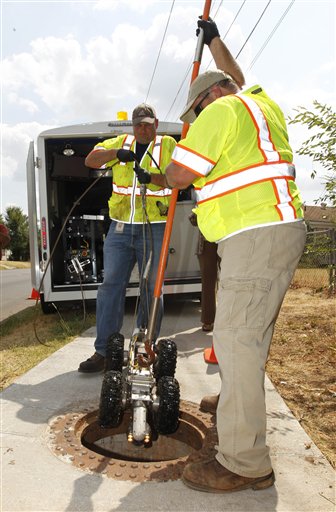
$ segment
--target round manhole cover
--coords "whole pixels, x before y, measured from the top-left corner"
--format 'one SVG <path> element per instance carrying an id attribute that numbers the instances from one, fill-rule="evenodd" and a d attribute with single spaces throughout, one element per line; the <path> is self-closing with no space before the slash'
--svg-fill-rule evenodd
<path id="1" fill-rule="evenodd" d="M 191 402 L 180 401 L 180 420 L 179 427 L 175 433 L 170 435 L 161 435 L 148 446 L 138 446 L 127 441 L 127 432 L 131 419 L 130 412 L 126 411 L 121 424 L 117 428 L 103 429 L 98 424 L 98 411 L 86 409 L 82 411 L 59 415 L 51 421 L 48 427 L 48 444 L 54 454 L 63 461 L 68 462 L 85 471 L 103 474 L 108 477 L 121 480 L 144 481 L 159 481 L 176 480 L 180 478 L 187 461 L 194 460 L 199 457 L 199 452 L 202 448 L 202 456 L 213 454 L 216 441 L 216 431 L 211 415 L 200 411 L 198 405 Z"/>

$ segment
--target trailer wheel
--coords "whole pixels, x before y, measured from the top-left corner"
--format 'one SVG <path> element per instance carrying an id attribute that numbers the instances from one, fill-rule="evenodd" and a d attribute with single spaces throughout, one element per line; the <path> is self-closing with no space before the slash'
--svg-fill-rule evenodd
<path id="1" fill-rule="evenodd" d="M 52 314 L 56 313 L 56 309 L 53 303 L 54 302 L 46 302 L 44 299 L 44 294 L 40 294 L 40 303 L 42 311 L 45 314 Z"/>
<path id="2" fill-rule="evenodd" d="M 106 371 L 113 370 L 120 372 L 122 371 L 124 359 L 124 336 L 120 333 L 116 332 L 109 337 L 107 342 L 106 357 Z"/>
<path id="3" fill-rule="evenodd" d="M 165 376 L 160 379 L 158 384 L 159 406 L 155 416 L 155 428 L 159 434 L 172 434 L 177 430 L 179 422 L 179 404 L 180 394 L 179 383 L 174 377 Z"/>
<path id="4" fill-rule="evenodd" d="M 158 356 L 154 364 L 154 374 L 158 382 L 163 376 L 174 377 L 175 373 L 177 358 L 177 348 L 176 344 L 173 340 L 169 339 L 163 339 L 158 342 Z"/>
<path id="5" fill-rule="evenodd" d="M 98 421 L 101 428 L 116 427 L 120 424 L 122 417 L 122 373 L 120 372 L 111 370 L 105 373 L 103 379 L 100 399 Z"/>

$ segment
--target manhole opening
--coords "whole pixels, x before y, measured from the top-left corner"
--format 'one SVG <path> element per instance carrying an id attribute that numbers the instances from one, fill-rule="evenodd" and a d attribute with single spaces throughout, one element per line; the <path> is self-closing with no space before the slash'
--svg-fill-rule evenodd
<path id="1" fill-rule="evenodd" d="M 112 429 L 102 429 L 97 422 L 93 422 L 82 431 L 81 437 L 81 441 L 84 446 L 92 451 L 102 455 L 120 460 L 139 462 L 151 462 L 170 461 L 189 456 L 192 452 L 200 450 L 202 446 L 204 436 L 195 426 L 180 418 L 179 426 L 177 430 L 174 434 L 166 435 L 160 435 L 148 445 L 137 445 L 127 440 L 127 433 L 131 418 L 130 412 L 126 412 L 119 427 Z"/>
<path id="2" fill-rule="evenodd" d="M 101 474 L 107 477 L 119 480 L 130 480 L 134 482 L 178 480 L 181 476 L 187 461 L 197 459 L 199 451 L 204 455 L 213 455 L 214 447 L 217 442 L 216 430 L 210 415 L 201 412 L 197 404 L 181 400 L 180 405 L 180 425 L 176 432 L 170 435 L 160 435 L 148 447 L 135 445 L 127 441 L 127 432 L 132 414 L 128 411 L 124 412 L 122 422 L 117 428 L 109 429 L 102 429 L 98 423 L 98 412 L 94 406 L 87 406 L 83 411 L 73 412 L 55 417 L 48 428 L 48 443 L 54 454 L 64 462 L 72 464 L 81 470 Z"/>

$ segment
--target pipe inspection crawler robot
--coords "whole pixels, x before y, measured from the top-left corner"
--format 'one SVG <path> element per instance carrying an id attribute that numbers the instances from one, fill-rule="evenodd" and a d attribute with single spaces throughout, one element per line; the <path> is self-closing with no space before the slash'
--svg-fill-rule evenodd
<path id="1" fill-rule="evenodd" d="M 151 342 L 147 335 L 147 329 L 142 328 L 131 336 L 128 349 L 124 351 L 125 337 L 120 333 L 112 333 L 108 340 L 105 365 L 105 371 L 101 391 L 98 422 L 102 428 L 115 428 L 121 423 L 125 410 L 131 410 L 130 423 L 127 433 L 128 441 L 137 444 L 148 445 L 161 434 L 172 434 L 177 430 L 179 422 L 179 409 L 180 391 L 178 381 L 174 378 L 177 358 L 177 348 L 175 342 L 170 339 L 161 339 L 157 344 Z M 141 185 L 142 206 L 144 214 L 144 221 L 149 230 L 151 229 L 146 209 L 146 185 Z M 140 274 L 139 291 L 144 286 L 148 275 L 152 259 L 151 249 L 145 270 Z M 136 174 L 139 167 L 135 161 L 134 168 Z"/>
<path id="2" fill-rule="evenodd" d="M 178 381 L 174 377 L 177 355 L 176 343 L 169 339 L 163 339 L 159 341 L 149 358 L 146 348 L 145 333 L 141 331 L 131 337 L 127 357 L 124 361 L 124 336 L 119 333 L 112 334 L 109 339 L 106 358 L 106 367 L 102 385 L 99 410 L 99 425 L 104 428 L 113 428 L 119 425 L 126 410 L 131 409 L 131 419 L 127 434 L 127 441 L 147 445 L 157 438 L 157 434 L 172 434 L 177 430 L 179 422 L 179 405 L 180 393 Z"/>

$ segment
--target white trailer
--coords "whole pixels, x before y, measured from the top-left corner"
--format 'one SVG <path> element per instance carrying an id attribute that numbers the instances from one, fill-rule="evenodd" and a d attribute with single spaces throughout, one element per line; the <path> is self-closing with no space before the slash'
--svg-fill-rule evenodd
<path id="1" fill-rule="evenodd" d="M 37 156 L 34 155 L 34 142 L 30 143 L 27 162 L 27 178 L 31 270 L 32 288 L 40 292 L 42 310 L 46 313 L 54 311 L 52 304 L 96 299 L 98 289 L 104 278 L 103 257 L 103 243 L 109 226 L 108 209 L 108 200 L 112 192 L 111 170 L 103 175 L 104 170 L 95 170 L 87 168 L 84 163 L 85 158 L 98 141 L 116 136 L 122 133 L 132 133 L 132 123 L 128 121 L 113 121 L 68 126 L 44 131 L 37 137 Z M 179 192 L 164 282 L 164 294 L 199 294 L 201 289 L 200 269 L 196 254 L 197 250 L 198 230 L 190 224 L 188 217 L 193 206 L 190 190 Z M 158 134 L 168 134 L 179 140 L 182 126 L 180 123 L 159 122 Z M 137 296 L 139 276 L 134 268 L 127 290 L 126 296 Z M 89 191 L 79 204 L 78 200 L 84 192 L 100 175 L 101 177 Z M 65 225 L 64 222 L 74 204 L 74 209 Z M 59 238 L 63 224 L 65 227 Z"/>

